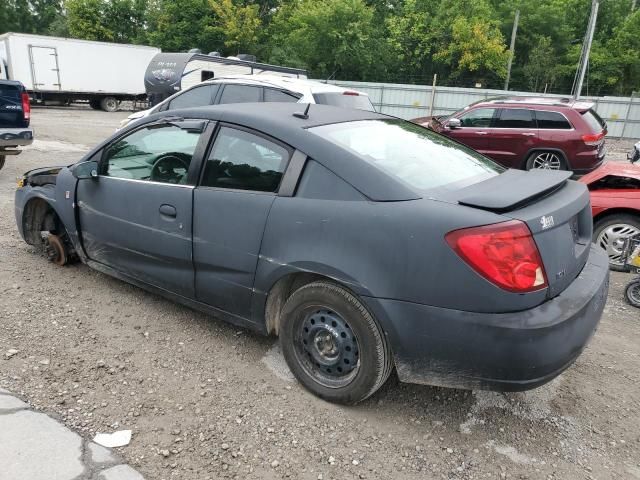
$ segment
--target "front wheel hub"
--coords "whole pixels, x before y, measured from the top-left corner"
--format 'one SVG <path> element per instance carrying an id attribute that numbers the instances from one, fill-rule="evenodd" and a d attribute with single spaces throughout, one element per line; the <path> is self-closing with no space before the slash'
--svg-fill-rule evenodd
<path id="1" fill-rule="evenodd" d="M 356 337 L 349 325 L 341 316 L 332 310 L 324 309 L 316 309 L 305 316 L 299 327 L 299 340 L 298 351 L 310 373 L 318 380 L 326 379 L 332 382 L 344 380 L 350 377 L 359 364 L 359 349 Z"/>

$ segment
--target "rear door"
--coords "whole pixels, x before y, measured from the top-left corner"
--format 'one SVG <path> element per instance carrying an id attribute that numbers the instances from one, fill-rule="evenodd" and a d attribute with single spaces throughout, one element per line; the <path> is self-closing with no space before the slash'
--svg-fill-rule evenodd
<path id="1" fill-rule="evenodd" d="M 458 117 L 461 122 L 461 127 L 457 128 L 449 128 L 445 126 L 444 134 L 460 142 L 481 153 L 489 156 L 489 136 L 496 112 L 496 108 L 478 108 L 467 111 Z"/>
<path id="2" fill-rule="evenodd" d="M 524 168 L 527 155 L 538 143 L 538 132 L 532 110 L 522 108 L 501 108 L 498 113 L 494 126 L 491 131 L 488 148 L 492 158 L 508 168 Z"/>
<path id="3" fill-rule="evenodd" d="M 52 91 L 53 90 L 61 90 L 57 52 L 55 48 L 49 47 L 30 46 L 30 55 L 33 86 L 34 90 Z"/>
<path id="4" fill-rule="evenodd" d="M 195 286 L 197 299 L 232 314 L 246 318 L 250 317 L 255 272 L 263 234 L 268 215 L 282 177 L 292 153 L 290 148 L 273 139 L 252 131 L 223 124 L 219 129 L 215 141 L 207 158 L 201 180 L 194 192 L 193 237 L 193 254 L 195 269 Z"/>

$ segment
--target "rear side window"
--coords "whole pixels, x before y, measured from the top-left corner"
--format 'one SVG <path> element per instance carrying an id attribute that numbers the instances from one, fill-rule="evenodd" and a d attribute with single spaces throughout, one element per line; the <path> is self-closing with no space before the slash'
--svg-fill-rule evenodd
<path id="1" fill-rule="evenodd" d="M 298 101 L 299 97 L 287 92 L 282 91 L 269 88 L 265 88 L 264 93 L 264 102 L 285 102 L 294 103 Z"/>
<path id="2" fill-rule="evenodd" d="M 221 98 L 219 102 L 221 104 L 237 103 L 260 102 L 262 97 L 262 87 L 258 87 L 243 85 L 226 84 L 224 88 Z"/>
<path id="3" fill-rule="evenodd" d="M 535 111 L 537 126 L 540 129 L 572 129 L 571 125 L 564 115 L 558 112 L 542 111 Z"/>
<path id="4" fill-rule="evenodd" d="M 263 137 L 248 132 L 227 127 L 222 127 L 217 136 L 210 155 L 206 163 L 201 186 L 269 192 L 275 192 L 278 188 L 290 156 L 289 151 L 282 146 Z"/>
<path id="5" fill-rule="evenodd" d="M 535 124 L 531 110 L 523 109 L 502 109 L 499 118 L 496 123 L 495 128 L 505 128 L 522 129 L 535 128 Z"/>
<path id="6" fill-rule="evenodd" d="M 606 123 L 592 108 L 582 113 L 582 117 L 586 122 L 590 130 L 594 133 L 599 133 L 606 128 Z"/>
<path id="7" fill-rule="evenodd" d="M 326 125 L 310 128 L 310 131 L 342 147 L 395 178 L 399 179 L 415 189 L 422 191 L 439 188 L 452 189 L 475 183 L 503 172 L 504 168 L 474 151 L 423 127 L 401 120 L 366 120 Z"/>
<path id="8" fill-rule="evenodd" d="M 375 110 L 368 96 L 356 94 L 354 93 L 330 92 L 328 93 L 317 93 L 313 94 L 314 99 L 317 104 L 322 104 L 335 106 L 348 109 L 355 109 L 369 111 L 375 111 Z"/>
<path id="9" fill-rule="evenodd" d="M 218 85 L 206 85 L 193 88 L 177 96 L 170 102 L 168 110 L 205 106 L 211 104 L 214 96 L 217 91 Z"/>
<path id="10" fill-rule="evenodd" d="M 477 108 L 479 109 L 472 110 L 466 113 L 459 117 L 460 120 L 463 127 L 488 128 L 492 126 L 493 118 L 495 113 L 495 109 L 491 108 Z"/>

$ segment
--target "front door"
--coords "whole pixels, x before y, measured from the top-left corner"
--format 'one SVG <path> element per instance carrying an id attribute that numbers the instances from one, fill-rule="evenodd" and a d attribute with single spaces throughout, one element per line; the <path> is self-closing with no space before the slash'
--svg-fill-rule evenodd
<path id="1" fill-rule="evenodd" d="M 527 153 L 538 144 L 538 130 L 531 110 L 520 108 L 503 108 L 500 111 L 494 126 L 489 137 L 489 149 L 491 157 L 503 165 L 510 168 L 524 168 L 526 160 Z"/>
<path id="2" fill-rule="evenodd" d="M 194 192 L 193 245 L 196 296 L 198 300 L 243 318 L 250 318 L 254 279 L 262 238 L 268 215 L 292 151 L 286 146 L 273 139 L 251 131 L 228 125 L 219 127 L 215 141 L 206 161 L 200 183 Z"/>
<path id="3" fill-rule="evenodd" d="M 84 250 L 90 259 L 108 266 L 128 276 L 152 285 L 190 298 L 194 298 L 194 278 L 192 258 L 192 214 L 193 188 L 188 179 L 189 170 L 197 168 L 196 151 L 204 151 L 203 121 L 180 121 L 143 127 L 118 139 L 105 148 L 99 167 L 99 177 L 94 180 L 83 180 L 78 183 L 77 196 L 80 228 Z"/>
<path id="4" fill-rule="evenodd" d="M 486 155 L 489 147 L 489 137 L 496 109 L 492 108 L 476 108 L 468 111 L 458 117 L 461 122 L 461 126 L 453 129 L 449 128 L 443 133 L 479 152 Z"/>

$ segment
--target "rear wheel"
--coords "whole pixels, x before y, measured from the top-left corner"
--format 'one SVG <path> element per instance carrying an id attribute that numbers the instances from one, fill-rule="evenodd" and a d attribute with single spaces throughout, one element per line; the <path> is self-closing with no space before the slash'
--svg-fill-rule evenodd
<path id="1" fill-rule="evenodd" d="M 100 102 L 100 106 L 104 111 L 109 112 L 114 112 L 118 109 L 119 105 L 119 104 L 118 100 L 114 97 L 104 97 Z"/>
<path id="2" fill-rule="evenodd" d="M 611 269 L 617 271 L 629 271 L 622 257 L 624 242 L 626 238 L 633 235 L 640 234 L 640 217 L 628 214 L 613 214 L 597 221 L 594 226 L 594 231 L 593 235 L 594 243 L 604 249 L 609 258 L 609 264 Z"/>
<path id="3" fill-rule="evenodd" d="M 0 155 L 0 170 L 4 167 L 6 158 L 6 156 L 2 155 Z"/>
<path id="4" fill-rule="evenodd" d="M 628 303 L 636 307 L 640 308 L 640 278 L 633 281 L 628 284 L 625 290 L 625 297 Z"/>
<path id="5" fill-rule="evenodd" d="M 304 286 L 294 292 L 283 307 L 280 340 L 285 358 L 292 372 L 304 387 L 323 399 L 337 403 L 354 404 L 366 399 L 380 388 L 389 377 L 392 367 L 392 357 L 382 330 L 362 303 L 352 294 L 338 285 L 329 282 L 319 281 Z"/>
<path id="6" fill-rule="evenodd" d="M 95 110 L 100 110 L 101 108 L 101 103 L 100 99 L 90 99 L 89 102 L 90 107 Z"/>
<path id="7" fill-rule="evenodd" d="M 560 153 L 552 151 L 538 151 L 532 153 L 528 158 L 526 164 L 526 170 L 538 169 L 559 170 L 566 170 L 567 167 L 563 157 Z"/>

